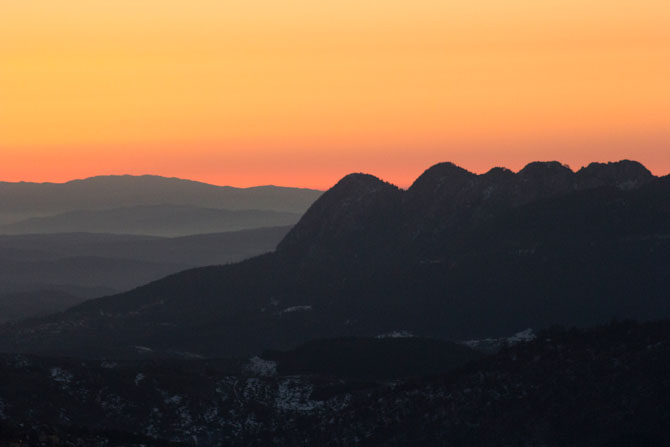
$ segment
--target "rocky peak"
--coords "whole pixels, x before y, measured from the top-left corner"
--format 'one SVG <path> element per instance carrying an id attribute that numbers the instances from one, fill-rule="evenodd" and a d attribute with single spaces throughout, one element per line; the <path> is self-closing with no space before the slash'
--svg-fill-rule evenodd
<path id="1" fill-rule="evenodd" d="M 435 165 L 426 170 L 412 185 L 408 191 L 411 195 L 433 194 L 438 195 L 448 191 L 454 192 L 476 179 L 476 175 L 450 162 L 443 162 Z"/>
<path id="2" fill-rule="evenodd" d="M 548 162 L 533 162 L 528 164 L 521 170 L 517 173 L 518 183 L 518 194 L 515 201 L 516 204 L 527 203 L 533 200 L 550 196 L 568 193 L 574 190 L 574 172 L 568 167 L 556 161 L 550 161 Z"/>
<path id="3" fill-rule="evenodd" d="M 521 170 L 517 174 L 522 183 L 527 183 L 532 186 L 546 186 L 571 183 L 575 173 L 568 167 L 556 161 L 550 161 L 548 162 L 532 162 L 527 165 Z"/>
<path id="4" fill-rule="evenodd" d="M 487 172 L 480 177 L 482 177 L 491 181 L 508 181 L 514 178 L 516 176 L 512 170 L 502 167 L 494 167 Z"/>
<path id="5" fill-rule="evenodd" d="M 347 245 L 362 250 L 385 232 L 399 231 L 414 238 L 421 234 L 437 235 L 456 230 L 492 217 L 501 210 L 576 191 L 610 185 L 623 189 L 637 188 L 655 178 L 645 167 L 636 162 L 624 160 L 616 163 L 594 163 L 576 173 L 566 166 L 556 161 L 530 163 L 517 173 L 505 168 L 494 168 L 482 175 L 477 175 L 448 162 L 436 164 L 425 171 L 406 192 L 371 175 L 358 173 L 347 175 L 316 201 L 294 228 L 279 245 L 278 252 L 309 246 L 320 247 L 324 253 L 341 251 L 342 246 Z"/>
<path id="6" fill-rule="evenodd" d="M 336 194 L 342 196 L 361 196 L 379 191 L 386 188 L 397 189 L 395 186 L 381 180 L 375 176 L 363 173 L 353 173 L 348 175 L 347 175 L 337 182 L 327 193 L 334 196 Z"/>
<path id="7" fill-rule="evenodd" d="M 368 174 L 357 173 L 345 176 L 334 186 L 323 194 L 308 210 L 303 217 L 278 246 L 277 251 L 284 251 L 296 249 L 306 244 L 313 245 L 317 242 L 325 247 L 332 247 L 335 242 L 352 234 L 368 231 L 375 232 L 375 226 L 384 226 L 385 219 L 396 214 L 402 192 L 399 188 L 376 177 Z"/>
<path id="8" fill-rule="evenodd" d="M 423 173 L 409 188 L 405 197 L 405 207 L 408 213 L 426 217 L 432 216 L 437 218 L 462 203 L 465 197 L 471 196 L 478 183 L 478 176 L 449 162 L 434 165 Z"/>
<path id="9" fill-rule="evenodd" d="M 576 175 L 577 187 L 580 189 L 586 189 L 604 186 L 611 186 L 626 190 L 636 188 L 651 181 L 654 177 L 648 169 L 638 162 L 627 160 L 622 160 L 617 162 L 599 163 L 592 163 L 578 171 Z"/>

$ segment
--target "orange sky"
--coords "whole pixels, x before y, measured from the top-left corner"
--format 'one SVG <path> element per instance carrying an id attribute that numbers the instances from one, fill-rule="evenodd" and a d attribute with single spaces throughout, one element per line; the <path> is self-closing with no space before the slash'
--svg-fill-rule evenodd
<path id="1" fill-rule="evenodd" d="M 326 188 L 349 171 L 366 171 L 405 187 L 431 163 L 450 160 L 478 173 L 500 164 L 517 170 L 531 160 L 557 159 L 577 168 L 588 162 L 632 158 L 643 162 L 656 174 L 670 173 L 670 2 L 666 0 L 403 0 L 286 0 L 1 0 L 0 13 L 0 180 L 58 181 L 110 173 L 151 173 L 240 186 L 272 184 Z"/>

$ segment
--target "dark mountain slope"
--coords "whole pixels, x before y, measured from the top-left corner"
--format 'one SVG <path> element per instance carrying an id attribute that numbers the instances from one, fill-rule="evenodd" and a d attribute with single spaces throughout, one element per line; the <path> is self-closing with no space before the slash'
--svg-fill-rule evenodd
<path id="1" fill-rule="evenodd" d="M 484 174 L 476 176 L 449 163 L 443 163 L 427 170 L 410 188 L 404 198 L 406 213 L 404 220 L 410 226 L 405 231 L 411 233 L 415 247 L 429 248 L 454 239 L 453 235 L 487 223 L 503 215 L 510 209 L 526 205 L 536 201 L 566 195 L 580 191 L 607 187 L 619 189 L 630 186 L 640 187 L 656 179 L 649 171 L 637 162 L 623 161 L 609 164 L 594 163 L 576 173 L 557 162 L 532 162 L 516 174 L 503 168 L 495 168 Z"/>
<path id="2" fill-rule="evenodd" d="M 617 163 L 592 163 L 576 172 L 576 180 L 579 189 L 584 189 L 602 186 L 614 186 L 621 189 L 634 189 L 650 181 L 654 177 L 641 163 L 625 160 Z"/>
<path id="3" fill-rule="evenodd" d="M 314 269 L 335 272 L 341 269 L 367 271 L 381 263 L 384 259 L 380 255 L 392 248 L 401 206 L 403 192 L 393 185 L 384 182 L 371 175 L 361 174 L 352 174 L 345 177 L 319 199 L 305 214 L 298 225 L 294 227 L 280 243 L 277 248 L 284 262 L 291 264 L 299 263 L 305 275 L 313 274 Z M 341 262 L 346 258 L 346 266 Z"/>
<path id="4" fill-rule="evenodd" d="M 275 253 L 228 266 L 184 272 L 127 293 L 88 302 L 61 315 L 3 329 L 0 347 L 4 350 L 102 355 L 106 352 L 133 356 L 136 344 L 160 351 L 187 351 L 212 356 L 256 353 L 265 348 L 287 348 L 316 337 L 375 335 L 404 329 L 419 335 L 451 339 L 503 336 L 530 327 L 544 327 L 555 323 L 589 325 L 615 318 L 655 318 L 669 316 L 670 264 L 670 178 L 652 178 L 634 162 L 623 162 L 598 166 L 591 181 L 589 172 L 576 174 L 558 163 L 533 163 L 517 174 L 498 169 L 477 177 L 447 163 L 430 169 L 407 191 L 401 191 L 370 176 L 350 175 L 321 197 L 284 239 Z"/>
<path id="5" fill-rule="evenodd" d="M 352 379 L 383 380 L 433 375 L 449 371 L 475 360 L 482 358 L 484 354 L 463 345 L 451 342 L 413 337 L 396 337 L 391 336 L 375 338 L 344 338 L 310 341 L 290 351 L 267 351 L 262 354 L 262 358 L 277 363 L 277 373 L 284 375 L 319 375 Z"/>

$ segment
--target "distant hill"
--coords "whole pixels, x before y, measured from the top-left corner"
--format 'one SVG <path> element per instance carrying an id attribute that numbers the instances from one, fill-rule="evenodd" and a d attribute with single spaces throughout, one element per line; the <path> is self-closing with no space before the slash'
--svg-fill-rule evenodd
<path id="1" fill-rule="evenodd" d="M 230 265 L 189 270 L 119 295 L 88 301 L 59 315 L 0 329 L 0 350 L 99 356 L 107 352 L 134 357 L 137 345 L 151 348 L 153 353 L 179 351 L 208 356 L 247 355 L 267 349 L 287 349 L 315 338 L 370 336 L 403 330 L 425 337 L 461 340 L 504 336 L 529 328 L 547 327 L 553 324 L 591 325 L 617 318 L 651 319 L 670 316 L 670 177 L 655 177 L 639 163 L 625 161 L 608 164 L 594 164 L 575 172 L 557 162 L 532 163 L 517 173 L 499 168 L 478 176 L 446 162 L 430 168 L 406 191 L 366 174 L 351 174 L 321 196 L 272 253 Z"/>
<path id="2" fill-rule="evenodd" d="M 46 217 L 35 217 L 0 226 L 0 234 L 23 234 L 68 233 L 82 232 L 164 236 L 169 237 L 208 233 L 217 233 L 255 228 L 294 225 L 299 219 L 301 214 L 268 210 L 229 210 L 197 207 L 186 205 L 152 205 L 102 210 L 78 210 Z"/>
<path id="3" fill-rule="evenodd" d="M 146 175 L 148 176 L 102 176 L 62 183 L 36 183 L 20 182 L 16 183 L 0 182 L 0 225 L 32 217 L 41 217 L 78 210 L 98 210 L 167 204 L 233 210 L 269 210 L 301 214 L 321 195 L 321 191 L 306 189 L 270 186 L 262 186 L 247 188 L 238 188 L 227 186 L 218 186 L 187 180 Z"/>

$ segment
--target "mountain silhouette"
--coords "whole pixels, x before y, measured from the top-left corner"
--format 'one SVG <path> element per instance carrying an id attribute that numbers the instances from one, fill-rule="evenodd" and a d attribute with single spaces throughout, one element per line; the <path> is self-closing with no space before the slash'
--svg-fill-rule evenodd
<path id="1" fill-rule="evenodd" d="M 617 318 L 651 319 L 670 316 L 668 269 L 670 265 L 670 177 L 655 178 L 639 163 L 626 161 L 592 165 L 575 172 L 557 162 L 533 162 L 517 173 L 498 168 L 477 176 L 447 162 L 429 168 L 406 192 L 367 174 L 350 174 L 322 195 L 272 253 L 232 265 L 188 270 L 123 294 L 88 301 L 61 314 L 1 328 L 1 350 L 90 356 L 137 355 L 136 345 L 148 347 L 155 353 L 189 352 L 207 356 L 248 355 L 267 349 L 287 349 L 313 338 L 375 335 L 400 330 L 443 339 L 466 339 L 507 335 L 529 327 L 546 327 L 554 324 L 591 325 Z"/>

